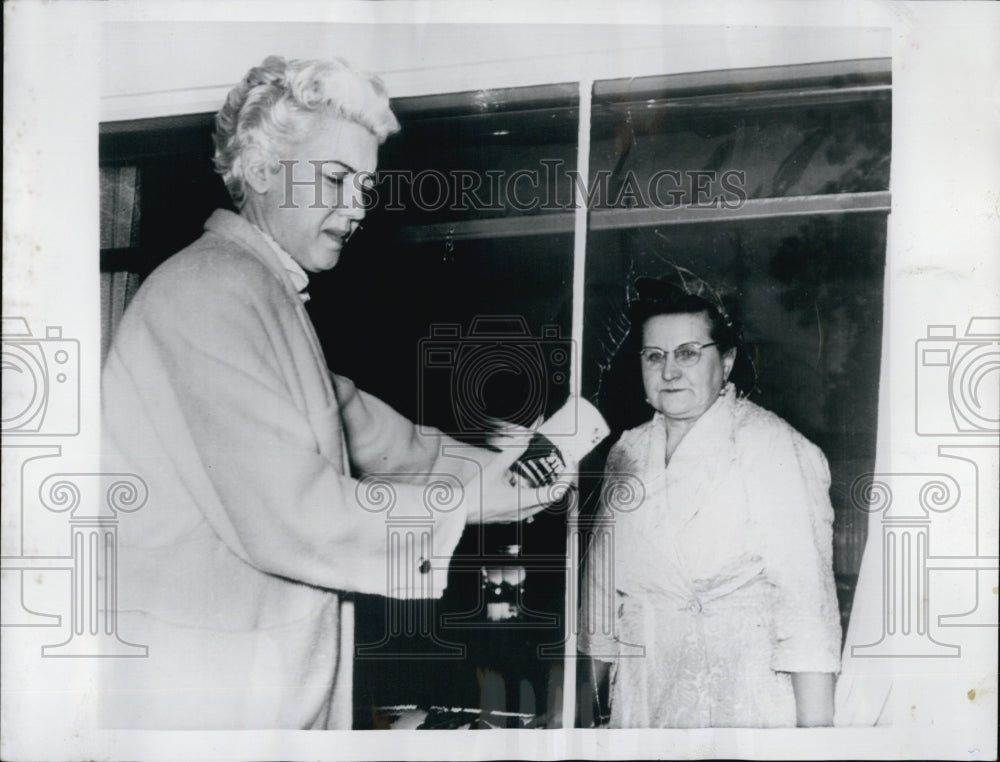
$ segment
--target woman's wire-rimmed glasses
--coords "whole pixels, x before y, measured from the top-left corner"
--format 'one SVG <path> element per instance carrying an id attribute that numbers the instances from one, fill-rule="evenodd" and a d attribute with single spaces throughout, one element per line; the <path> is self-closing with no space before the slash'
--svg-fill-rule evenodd
<path id="1" fill-rule="evenodd" d="M 687 342 L 676 347 L 672 352 L 658 347 L 643 347 L 639 354 L 644 366 L 649 369 L 658 369 L 663 367 L 669 356 L 673 354 L 676 364 L 682 367 L 692 367 L 698 363 L 702 355 L 702 351 L 705 347 L 714 346 L 716 342 L 701 343 L 697 342 Z"/>

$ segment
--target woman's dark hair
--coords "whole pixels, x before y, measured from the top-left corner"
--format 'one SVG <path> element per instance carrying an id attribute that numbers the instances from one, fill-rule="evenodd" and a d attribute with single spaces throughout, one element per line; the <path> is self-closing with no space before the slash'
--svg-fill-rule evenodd
<path id="1" fill-rule="evenodd" d="M 629 304 L 627 312 L 630 328 L 627 335 L 603 374 L 598 399 L 598 406 L 615 434 L 641 424 L 652 416 L 653 411 L 646 403 L 638 355 L 642 345 L 642 334 L 645 323 L 654 316 L 680 314 L 705 314 L 711 325 L 710 335 L 721 353 L 735 347 L 738 354 L 729 378 L 742 394 L 748 394 L 754 389 L 756 374 L 750 353 L 746 350 L 739 325 L 721 300 L 690 293 L 674 283 L 650 278 L 641 278 L 634 283 L 638 297 Z"/>
<path id="2" fill-rule="evenodd" d="M 716 303 L 699 295 L 688 293 L 671 283 L 649 278 L 641 278 L 636 283 L 638 298 L 629 304 L 628 316 L 631 327 L 630 331 L 641 334 L 644 324 L 649 318 L 659 315 L 688 314 L 706 314 L 711 324 L 710 336 L 717 346 L 719 351 L 723 353 L 734 347 L 738 349 L 740 342 L 740 331 L 721 303 Z"/>

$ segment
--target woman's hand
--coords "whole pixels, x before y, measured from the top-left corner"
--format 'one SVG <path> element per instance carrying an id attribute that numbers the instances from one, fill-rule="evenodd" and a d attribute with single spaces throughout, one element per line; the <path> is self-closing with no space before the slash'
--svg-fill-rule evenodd
<path id="1" fill-rule="evenodd" d="M 507 426 L 500 430 L 490 439 L 489 444 L 500 451 L 495 454 L 483 451 L 481 478 L 473 478 L 465 485 L 467 493 L 478 498 L 471 501 L 467 520 L 468 524 L 509 523 L 522 521 L 540 512 L 561 499 L 573 485 L 575 475 L 561 477 L 551 484 L 540 488 L 525 486 L 521 479 L 511 472 L 510 468 L 525 451 L 534 433 L 533 428 Z M 568 466 L 564 474 L 574 469 Z"/>
<path id="2" fill-rule="evenodd" d="M 832 726 L 834 718 L 834 675 L 830 673 L 810 672 L 791 673 L 795 697 L 798 727 L 817 727 Z"/>
<path id="3" fill-rule="evenodd" d="M 487 445 L 494 450 L 510 448 L 526 448 L 537 429 L 544 420 L 540 415 L 529 428 L 505 421 L 497 421 L 486 441 Z"/>

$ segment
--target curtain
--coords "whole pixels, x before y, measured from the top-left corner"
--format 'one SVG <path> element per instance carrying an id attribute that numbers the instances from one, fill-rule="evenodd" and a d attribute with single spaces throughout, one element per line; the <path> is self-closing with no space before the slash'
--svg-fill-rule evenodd
<path id="1" fill-rule="evenodd" d="M 138 273 L 127 269 L 128 250 L 134 250 L 138 247 L 140 210 L 140 172 L 137 166 L 100 167 L 100 229 L 102 260 L 101 284 L 100 288 L 102 329 L 101 338 L 102 364 L 107 355 L 111 340 L 129 301 L 138 287 L 140 279 Z M 127 256 L 108 258 L 111 269 L 105 269 L 103 254 L 112 251 L 118 253 L 124 250 Z"/>

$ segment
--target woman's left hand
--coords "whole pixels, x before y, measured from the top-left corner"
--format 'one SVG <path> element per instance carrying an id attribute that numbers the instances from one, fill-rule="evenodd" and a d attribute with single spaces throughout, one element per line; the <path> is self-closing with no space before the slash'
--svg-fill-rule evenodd
<path id="1" fill-rule="evenodd" d="M 834 675 L 830 673 L 810 672 L 801 672 L 791 674 L 795 698 L 798 727 L 825 727 L 832 726 L 834 721 Z"/>
<path id="2" fill-rule="evenodd" d="M 491 431 L 485 443 L 491 448 L 499 450 L 506 447 L 522 449 L 526 448 L 537 429 L 541 424 L 543 419 L 539 417 L 529 428 L 517 424 L 505 422 L 500 423 Z"/>

